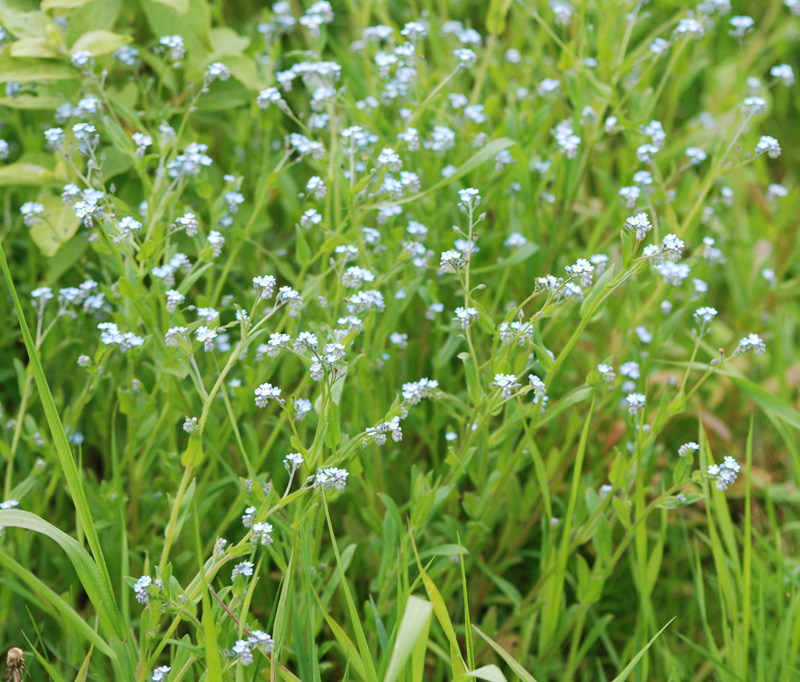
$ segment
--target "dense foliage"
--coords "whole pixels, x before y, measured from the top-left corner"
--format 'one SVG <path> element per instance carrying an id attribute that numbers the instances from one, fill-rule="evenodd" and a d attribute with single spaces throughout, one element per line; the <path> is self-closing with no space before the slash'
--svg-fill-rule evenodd
<path id="1" fill-rule="evenodd" d="M 495 0 L 428 3 L 226 2 L 219 0 L 2 0 L 0 4 L 0 185 L 3 189 L 1 320 L 0 640 L 13 678 L 97 680 L 408 680 L 795 680 L 800 676 L 800 566 L 798 560 L 800 246 L 795 196 L 799 3 L 704 1 L 690 10 L 667 0 Z"/>

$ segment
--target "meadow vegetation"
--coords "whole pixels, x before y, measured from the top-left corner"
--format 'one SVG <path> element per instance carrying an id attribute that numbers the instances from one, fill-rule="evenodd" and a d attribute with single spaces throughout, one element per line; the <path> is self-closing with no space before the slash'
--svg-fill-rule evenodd
<path id="1" fill-rule="evenodd" d="M 694 6 L 668 0 L 462 0 L 455 2 L 184 0 L 1 0 L 0 5 L 0 211 L 0 640 L 12 680 L 33 680 L 368 682 L 695 680 L 791 682 L 800 678 L 800 410 L 800 247 L 796 195 L 800 2 L 705 0 Z"/>

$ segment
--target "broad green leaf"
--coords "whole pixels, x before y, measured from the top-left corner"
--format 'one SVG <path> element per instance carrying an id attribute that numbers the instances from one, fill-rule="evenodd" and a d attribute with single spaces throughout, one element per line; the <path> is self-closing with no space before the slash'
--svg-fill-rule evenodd
<path id="1" fill-rule="evenodd" d="M 245 57 L 229 57 L 224 59 L 236 81 L 219 82 L 214 84 L 208 93 L 199 100 L 197 110 L 204 114 L 248 107 L 252 102 L 253 96 L 251 90 L 255 88 L 255 68 L 250 59 Z M 233 64 L 237 60 L 250 62 L 249 73 L 243 73 Z M 251 89 L 248 83 L 254 84 Z M 240 78 L 241 74 L 245 78 Z"/>
<path id="2" fill-rule="evenodd" d="M 72 44 L 85 33 L 89 31 L 103 29 L 112 30 L 123 5 L 122 0 L 89 0 L 70 13 L 66 37 L 68 44 Z"/>
<path id="3" fill-rule="evenodd" d="M 223 61 L 229 69 L 233 77 L 248 89 L 253 90 L 257 89 L 258 85 L 258 74 L 255 62 L 249 56 L 243 55 L 241 56 L 232 56 L 224 57 Z M 252 97 L 251 93 L 247 93 L 248 102 Z"/>
<path id="4" fill-rule="evenodd" d="M 189 0 L 187 10 L 181 14 L 177 11 L 182 8 L 184 0 L 177 9 L 171 2 L 163 3 L 156 0 L 139 0 L 140 5 L 155 35 L 180 34 L 184 39 L 187 51 L 190 56 L 195 52 L 198 56 L 198 67 L 204 69 L 206 54 L 212 51 L 209 34 L 211 26 L 211 15 L 207 0 Z"/>
<path id="5" fill-rule="evenodd" d="M 39 186 L 53 182 L 55 179 L 53 171 L 37 165 L 25 162 L 16 162 L 5 166 L 0 167 L 0 186 L 9 185 L 34 185 Z"/>
<path id="6" fill-rule="evenodd" d="M 113 52 L 124 45 L 129 43 L 133 40 L 131 36 L 117 34 L 107 30 L 101 29 L 87 32 L 75 41 L 70 50 L 72 55 L 79 51 L 87 51 L 96 56 L 108 54 Z"/>
<path id="7" fill-rule="evenodd" d="M 31 38 L 42 37 L 47 33 L 47 29 L 53 27 L 53 22 L 50 17 L 39 12 L 24 12 L 13 8 L 7 7 L 7 3 L 3 3 L 3 6 L 0 10 L 0 21 L 6 31 L 16 38 Z"/>
<path id="8" fill-rule="evenodd" d="M 65 204 L 57 197 L 50 196 L 40 200 L 45 207 L 45 218 L 30 228 L 30 235 L 44 256 L 51 257 L 77 232 L 80 222 L 71 207 Z"/>
<path id="9" fill-rule="evenodd" d="M 433 607 L 430 602 L 411 595 L 408 600 L 393 648 L 392 654 L 386 674 L 383 682 L 395 682 L 409 657 L 418 639 L 427 631 Z"/>
<path id="10" fill-rule="evenodd" d="M 184 467 L 193 466 L 197 466 L 203 461 L 203 452 L 202 441 L 200 438 L 192 437 L 189 441 L 187 448 L 182 456 L 181 462 Z"/>
<path id="11" fill-rule="evenodd" d="M 9 47 L 9 51 L 12 56 L 18 57 L 52 58 L 60 56 L 56 46 L 52 44 L 50 40 L 45 37 L 38 36 L 36 37 L 28 37 L 22 38 L 12 43 Z"/>
<path id="12" fill-rule="evenodd" d="M 232 29 L 227 27 L 214 27 L 209 32 L 209 39 L 211 44 L 212 52 L 208 59 L 209 63 L 218 60 L 223 57 L 230 56 L 240 56 L 249 46 L 251 41 L 249 37 L 242 36 Z"/>
<path id="13" fill-rule="evenodd" d="M 80 79 L 79 71 L 70 65 L 46 59 L 42 59 L 22 57 L 18 58 L 5 54 L 0 56 L 0 82 L 4 83 L 13 81 L 21 83 L 62 80 Z"/>
<path id="14" fill-rule="evenodd" d="M 50 110 L 55 110 L 64 102 L 63 98 L 43 95 L 18 95 L 13 97 L 0 97 L 0 108 L 4 107 L 23 110 L 27 109 Z"/>
<path id="15" fill-rule="evenodd" d="M 189 7 L 189 0 L 154 0 L 154 1 L 165 5 L 170 7 L 176 11 L 179 15 L 183 15 L 188 11 Z"/>
<path id="16" fill-rule="evenodd" d="M 42 0 L 41 5 L 42 12 L 52 9 L 73 9 L 86 4 L 91 0 Z"/>

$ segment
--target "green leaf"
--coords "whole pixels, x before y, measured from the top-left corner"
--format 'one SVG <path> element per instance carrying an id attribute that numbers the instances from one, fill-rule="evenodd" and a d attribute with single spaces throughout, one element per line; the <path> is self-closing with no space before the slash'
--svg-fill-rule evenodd
<path id="1" fill-rule="evenodd" d="M 521 664 L 512 657 L 510 653 L 490 638 L 474 625 L 472 625 L 473 630 L 488 643 L 491 648 L 499 655 L 519 678 L 525 682 L 536 682 L 535 678 L 523 668 Z"/>
<path id="2" fill-rule="evenodd" d="M 478 378 L 477 369 L 471 355 L 466 352 L 458 353 L 458 358 L 462 360 L 465 370 L 466 380 L 469 398 L 473 405 L 478 405 L 481 395 L 480 387 L 478 383 Z"/>
<path id="3" fill-rule="evenodd" d="M 305 235 L 305 230 L 299 224 L 295 226 L 296 238 L 296 242 L 295 255 L 298 261 L 301 266 L 305 265 L 311 262 L 312 257 L 311 250 Z"/>
<path id="4" fill-rule="evenodd" d="M 377 495 L 386 508 L 388 513 L 394 521 L 398 532 L 402 532 L 404 526 L 401 514 L 395 502 L 389 496 L 384 493 L 377 493 Z"/>
<path id="5" fill-rule="evenodd" d="M 392 653 L 388 668 L 383 682 L 395 682 L 399 675 L 419 638 L 428 630 L 433 608 L 430 602 L 419 598 L 412 595 L 408 598 Z"/>
<path id="6" fill-rule="evenodd" d="M 622 488 L 625 484 L 625 478 L 628 468 L 628 462 L 620 452 L 615 458 L 609 473 L 609 482 L 616 488 Z"/>
<path id="7" fill-rule="evenodd" d="M 626 530 L 630 531 L 632 527 L 630 522 L 631 506 L 627 503 L 616 497 L 612 499 L 612 504 L 617 513 L 620 520 Z"/>
<path id="8" fill-rule="evenodd" d="M 22 83 L 37 82 L 55 80 L 76 80 L 80 78 L 79 72 L 70 65 L 64 64 L 47 59 L 27 58 L 16 58 L 10 55 L 2 54 L 0 58 L 0 82 L 4 83 L 14 81 Z M 30 184 L 28 181 L 17 184 Z"/>
<path id="9" fill-rule="evenodd" d="M 2 243 L 0 243 L 0 267 L 17 313 L 17 318 L 32 369 L 38 393 L 47 421 L 54 447 L 82 528 L 95 560 L 88 565 L 84 562 L 90 557 L 76 541 L 32 514 L 16 518 L 33 525 L 30 529 L 46 534 L 59 542 L 73 561 L 83 560 L 82 569 L 87 582 L 83 586 L 94 595 L 93 603 L 98 610 L 102 601 L 101 619 L 121 642 L 127 638 L 127 628 L 117 607 L 107 566 L 83 485 L 83 480 L 72 453 L 36 348 L 25 318 L 25 314 L 15 288 Z M 10 523 L 0 525 L 16 525 Z"/>
<path id="10" fill-rule="evenodd" d="M 199 57 L 201 66 L 207 53 L 212 51 L 210 40 L 211 14 L 206 0 L 189 0 L 187 9 L 182 15 L 178 10 L 182 8 L 186 0 L 182 0 L 177 7 L 171 2 L 159 2 L 155 0 L 139 0 L 140 5 L 154 34 L 159 35 L 180 34 L 184 39 L 187 51 L 191 58 L 195 52 Z"/>
<path id="11" fill-rule="evenodd" d="M 85 682 L 88 678 L 89 666 L 94 647 L 92 645 L 84 660 L 84 661 L 75 678 L 75 682 Z"/>
<path id="12" fill-rule="evenodd" d="M 0 107 L 4 107 L 23 110 L 29 109 L 40 110 L 55 110 L 64 102 L 63 98 L 53 96 L 39 95 L 19 95 L 12 97 L 0 97 Z"/>
<path id="13" fill-rule="evenodd" d="M 25 631 L 21 633 L 28 643 L 31 650 L 39 663 L 50 676 L 52 682 L 66 682 L 60 674 L 49 662 L 48 660 L 43 657 L 31 642 Z"/>
<path id="14" fill-rule="evenodd" d="M 251 41 L 248 37 L 242 36 L 232 29 L 227 27 L 214 27 L 209 32 L 209 39 L 211 44 L 212 52 L 208 59 L 208 63 L 219 60 L 220 58 L 228 56 L 241 56 L 249 46 Z M 187 4 L 188 9 L 188 0 L 185 0 Z"/>
<path id="15" fill-rule="evenodd" d="M 645 653 L 666 628 L 675 620 L 674 616 L 670 621 L 668 621 L 638 653 L 634 657 L 628 664 L 612 682 L 624 682 L 630 675 L 639 661 Z"/>
<path id="16" fill-rule="evenodd" d="M 216 632 L 216 625 L 209 596 L 208 591 L 204 589 L 202 598 L 203 604 L 202 625 L 203 623 L 204 646 L 207 678 L 210 680 L 223 680 L 220 652 Z"/>
<path id="17" fill-rule="evenodd" d="M 10 7 L 6 7 L 7 3 L 3 3 L 3 7 L 0 11 L 0 21 L 7 32 L 17 38 L 33 38 L 40 37 L 46 34 L 49 28 L 53 29 L 53 22 L 51 18 L 39 12 L 24 12 Z"/>
<path id="18" fill-rule="evenodd" d="M 421 579 L 431 602 L 438 621 L 450 645 L 450 653 L 451 671 L 454 677 L 464 674 L 467 669 L 460 651 L 457 637 L 445 603 L 440 592 L 433 581 L 424 569 L 420 560 L 417 548 L 412 535 L 412 545 Z"/>
<path id="19" fill-rule="evenodd" d="M 610 293 L 610 288 L 607 292 L 607 286 L 613 278 L 616 267 L 616 263 L 611 263 L 603 274 L 594 285 L 589 293 L 584 299 L 580 307 L 580 316 L 583 320 L 591 312 L 596 301 L 603 295 Z"/>
<path id="20" fill-rule="evenodd" d="M 56 253 L 78 230 L 80 223 L 72 208 L 64 203 L 57 197 L 50 196 L 40 200 L 45 207 L 45 219 L 33 225 L 30 229 L 30 235 L 44 256 L 53 257 Z"/>
<path id="21" fill-rule="evenodd" d="M 52 9 L 73 9 L 82 6 L 91 0 L 42 0 L 41 5 L 41 10 L 46 11 Z"/>
<path id="22" fill-rule="evenodd" d="M 57 49 L 47 37 L 38 36 L 22 38 L 12 43 L 9 47 L 9 53 L 15 57 L 27 57 L 50 58 L 58 57 L 59 53 Z"/>
<path id="23" fill-rule="evenodd" d="M 73 566 L 83 587 L 109 633 L 121 639 L 125 638 L 126 632 L 109 582 L 105 578 L 90 554 L 73 538 L 35 514 L 18 510 L 0 510 L 0 526 L 21 528 L 39 533 L 53 540 L 63 549 Z M 109 646 L 103 642 L 105 651 Z M 100 649 L 101 644 L 96 642 Z"/>
<path id="24" fill-rule="evenodd" d="M 168 6 L 175 10 L 179 15 L 183 15 L 188 11 L 189 7 L 189 0 L 154 0 L 154 1 Z"/>
<path id="25" fill-rule="evenodd" d="M 0 552 L 0 562 L 5 568 L 19 576 L 21 580 L 50 603 L 73 629 L 73 633 L 81 635 L 105 655 L 114 658 L 114 652 L 102 637 L 94 631 L 66 601 L 29 570 L 18 563 L 5 552 Z"/>
<path id="26" fill-rule="evenodd" d="M 338 406 L 332 402 L 329 406 L 329 410 L 327 416 L 327 420 L 325 438 L 325 442 L 328 447 L 334 450 L 341 440 L 340 413 Z"/>
<path id="27" fill-rule="evenodd" d="M 693 459 L 691 456 L 687 455 L 679 460 L 673 473 L 673 483 L 678 484 L 684 481 L 687 477 L 687 471 L 690 471 L 691 466 Z"/>
<path id="28" fill-rule="evenodd" d="M 359 654 L 358 649 L 338 623 L 328 614 L 315 590 L 311 588 L 325 620 L 333 633 L 336 640 L 344 651 L 348 663 L 352 664 L 353 668 L 362 680 L 368 680 L 363 663 Z"/>
<path id="29" fill-rule="evenodd" d="M 496 586 L 509 600 L 515 608 L 520 607 L 522 603 L 523 599 L 522 595 L 514 584 L 498 575 L 489 568 L 486 564 L 475 558 L 474 560 L 478 566 Z"/>
<path id="30" fill-rule="evenodd" d="M 25 162 L 16 162 L 0 168 L 0 186 L 10 185 L 34 185 L 39 186 L 46 183 L 52 183 L 55 179 L 53 172 L 46 168 L 33 164 Z"/>
<path id="31" fill-rule="evenodd" d="M 796 429 L 800 430 L 800 411 L 796 410 L 776 396 L 770 393 L 760 386 L 744 378 L 725 373 L 735 383 L 766 412 Z"/>
<path id="32" fill-rule="evenodd" d="M 69 24 L 67 30 L 67 43 L 71 44 L 87 31 L 103 29 L 112 30 L 123 5 L 122 0 L 90 0 L 74 10 L 69 18 Z"/>
<path id="33" fill-rule="evenodd" d="M 622 229 L 620 233 L 623 246 L 623 268 L 627 269 L 629 266 L 633 256 L 633 252 L 634 242 L 633 237 L 628 230 Z"/>
<path id="34" fill-rule="evenodd" d="M 487 13 L 486 24 L 487 28 L 492 36 L 497 36 L 503 33 L 506 27 L 506 18 L 513 0 L 491 0 Z"/>
<path id="35" fill-rule="evenodd" d="M 100 29 L 90 31 L 84 34 L 77 39 L 70 49 L 70 53 L 74 54 L 79 51 L 87 51 L 96 56 L 112 53 L 122 46 L 132 42 L 131 36 L 117 34 L 108 30 Z"/>
<path id="36" fill-rule="evenodd" d="M 186 450 L 182 456 L 181 463 L 184 467 L 193 466 L 197 466 L 202 462 L 203 458 L 202 439 L 195 437 L 190 437 L 189 443 Z"/>
<path id="37" fill-rule="evenodd" d="M 258 74 L 256 65 L 253 59 L 247 56 L 229 56 L 224 58 L 224 63 L 229 69 L 232 76 L 247 88 L 251 90 L 257 89 L 258 85 Z M 237 96 L 244 96 L 246 102 L 253 98 L 249 92 L 239 89 L 235 91 Z M 227 91 L 231 92 L 233 88 Z"/>
<path id="38" fill-rule="evenodd" d="M 599 554 L 601 562 L 605 563 L 611 558 L 612 550 L 612 535 L 610 525 L 605 516 L 600 516 L 597 525 L 597 529 L 592 539 L 593 544 L 596 548 Z"/>
<path id="39" fill-rule="evenodd" d="M 345 569 L 335 536 L 327 501 L 323 494 L 323 501 L 326 520 L 331 539 L 342 588 L 352 628 L 355 632 L 356 640 L 366 682 L 377 682 L 378 678 L 374 663 L 372 659 L 362 623 L 351 592 L 345 577 Z"/>

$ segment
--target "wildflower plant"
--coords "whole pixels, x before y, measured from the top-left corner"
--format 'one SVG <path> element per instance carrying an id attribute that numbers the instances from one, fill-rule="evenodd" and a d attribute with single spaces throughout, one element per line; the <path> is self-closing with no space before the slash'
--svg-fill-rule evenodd
<path id="1" fill-rule="evenodd" d="M 186 679 L 506 680 L 685 679 L 704 671 L 724 679 L 793 679 L 799 646 L 791 533 L 800 463 L 796 440 L 798 246 L 793 236 L 797 96 L 786 25 L 800 10 L 789 0 L 771 13 L 704 0 L 689 11 L 663 3 L 627 3 L 624 12 L 607 12 L 591 1 L 492 2 L 426 9 L 277 1 L 269 7 L 172 0 L 120 7 L 77 0 L 0 10 L 0 59 L 6 95 L 0 114 L 0 182 L 4 190 L 0 355 L 0 452 L 2 456 L 0 640 L 27 634 L 32 677 L 81 675 L 132 682 Z"/>

